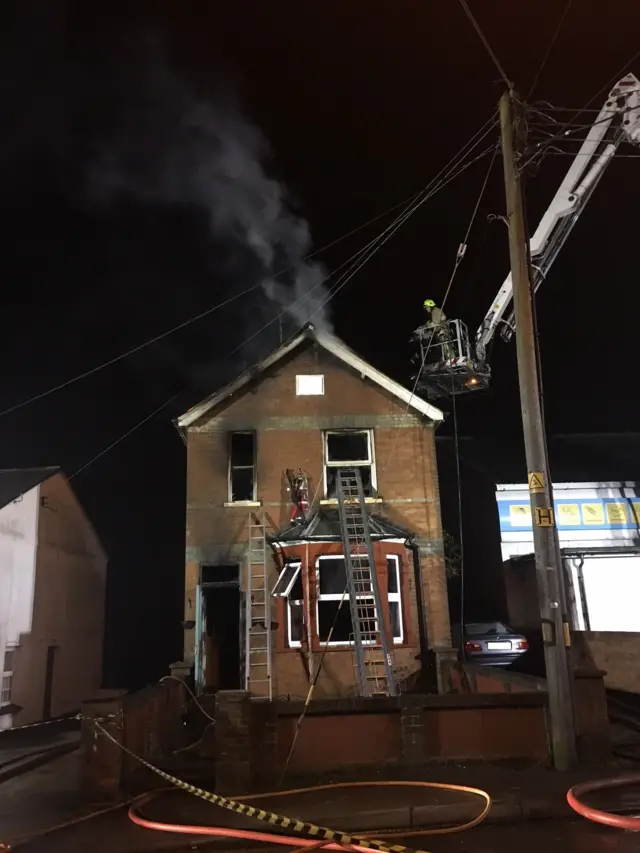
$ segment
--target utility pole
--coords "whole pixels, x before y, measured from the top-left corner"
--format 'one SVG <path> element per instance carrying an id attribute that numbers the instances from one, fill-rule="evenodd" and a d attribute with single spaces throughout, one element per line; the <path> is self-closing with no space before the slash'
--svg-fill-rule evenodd
<path id="1" fill-rule="evenodd" d="M 566 770 L 576 762 L 576 744 L 567 646 L 568 638 L 563 616 L 562 568 L 556 542 L 555 522 L 541 402 L 532 306 L 532 295 L 521 181 L 517 170 L 514 123 L 515 115 L 513 90 L 502 95 L 500 103 L 500 117 L 510 258 L 512 277 L 517 355 L 523 428 L 532 518 L 536 573 L 546 668 L 550 723 L 554 765 L 557 770 Z"/>

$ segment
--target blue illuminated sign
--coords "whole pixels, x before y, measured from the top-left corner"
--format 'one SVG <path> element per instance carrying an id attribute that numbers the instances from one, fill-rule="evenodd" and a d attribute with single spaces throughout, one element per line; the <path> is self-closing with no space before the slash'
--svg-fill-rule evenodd
<path id="1" fill-rule="evenodd" d="M 579 498 L 571 499 L 567 498 L 554 501 L 556 526 L 561 530 L 621 530 L 625 529 L 640 531 L 640 498 Z M 530 502 L 525 498 L 513 498 L 506 500 L 498 500 L 500 528 L 502 532 L 531 529 L 532 525 Z"/>

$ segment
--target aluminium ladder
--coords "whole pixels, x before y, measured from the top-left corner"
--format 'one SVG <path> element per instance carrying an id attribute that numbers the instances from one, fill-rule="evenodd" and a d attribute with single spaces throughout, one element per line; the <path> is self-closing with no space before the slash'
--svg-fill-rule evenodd
<path id="1" fill-rule="evenodd" d="M 267 553 L 266 526 L 264 514 L 249 513 L 248 525 L 247 569 L 245 631 L 245 689 L 254 696 L 272 700 L 272 660 L 271 615 Z"/>
<path id="2" fill-rule="evenodd" d="M 369 529 L 368 518 L 360 470 L 356 468 L 339 468 L 336 474 L 337 492 L 340 524 L 344 550 L 345 564 L 354 638 L 356 663 L 361 696 L 396 695 L 391 656 L 384 621 L 379 587 Z"/>

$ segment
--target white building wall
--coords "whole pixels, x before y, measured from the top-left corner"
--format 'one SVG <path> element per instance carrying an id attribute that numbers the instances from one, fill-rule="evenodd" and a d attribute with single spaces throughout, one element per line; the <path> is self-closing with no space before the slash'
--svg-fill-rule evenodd
<path id="1" fill-rule="evenodd" d="M 39 485 L 17 500 L 0 509 L 0 671 L 2 666 L 7 645 L 18 645 L 21 635 L 30 633 L 33 613 L 39 503 Z M 11 716 L 0 717 L 0 729 L 11 724 Z"/>
<path id="2" fill-rule="evenodd" d="M 593 482 L 589 483 L 562 483 L 553 486 L 555 513 L 560 548 L 571 555 L 568 559 L 577 607 L 577 629 L 601 632 L 640 632 L 640 491 L 634 482 Z M 500 521 L 502 557 L 505 562 L 512 557 L 527 555 L 533 553 L 533 532 L 528 488 L 525 484 L 498 485 L 496 495 Z"/>

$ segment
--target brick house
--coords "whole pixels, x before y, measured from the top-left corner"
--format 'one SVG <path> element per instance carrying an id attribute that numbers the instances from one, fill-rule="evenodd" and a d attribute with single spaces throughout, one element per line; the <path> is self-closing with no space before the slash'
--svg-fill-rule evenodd
<path id="1" fill-rule="evenodd" d="M 452 656 L 434 435 L 443 413 L 368 365 L 336 337 L 309 325 L 256 366 L 178 418 L 175 422 L 187 446 L 187 528 L 185 583 L 185 664 L 192 666 L 199 691 L 245 688 L 246 680 L 248 540 L 251 520 L 263 519 L 269 543 L 268 570 L 271 629 L 269 644 L 272 696 L 305 697 L 333 625 L 315 690 L 317 696 L 351 695 L 357 691 L 349 607 L 336 614 L 345 589 L 345 566 L 335 490 L 335 470 L 346 463 L 359 468 L 364 489 L 385 626 L 392 645 L 397 681 L 406 682 L 424 670 L 433 688 L 443 689 L 440 662 Z M 305 472 L 310 506 L 301 518 L 292 513 L 291 471 Z"/>

